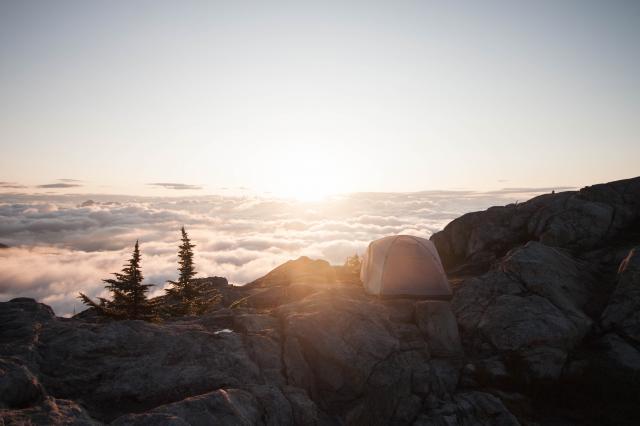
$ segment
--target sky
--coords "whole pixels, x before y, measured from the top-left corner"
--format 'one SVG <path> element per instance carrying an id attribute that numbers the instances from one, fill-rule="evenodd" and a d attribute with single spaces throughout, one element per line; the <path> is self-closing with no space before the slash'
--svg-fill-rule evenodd
<path id="1" fill-rule="evenodd" d="M 195 244 L 198 276 L 224 276 L 237 285 L 252 281 L 287 260 L 305 255 L 338 264 L 376 238 L 400 233 L 428 237 L 463 213 L 527 199 L 538 194 L 637 176 L 640 153 L 640 2 L 636 1 L 293 1 L 59 1 L 0 0 L 0 245 L 0 301 L 27 295 L 52 306 L 59 316 L 81 310 L 76 293 L 107 297 L 102 280 L 121 268 L 137 239 L 141 242 L 145 283 L 155 284 L 153 295 L 161 294 L 167 279 L 175 279 L 180 226 L 186 226 Z"/>
<path id="2" fill-rule="evenodd" d="M 634 1 L 305 1 L 286 2 L 146 1 L 0 1 L 0 192 L 77 193 L 142 195 L 146 196 L 215 194 L 230 195 L 264 194 L 311 200 L 339 192 L 401 192 L 460 189 L 485 191 L 511 187 L 580 186 L 638 175 L 640 151 L 640 2 Z"/>

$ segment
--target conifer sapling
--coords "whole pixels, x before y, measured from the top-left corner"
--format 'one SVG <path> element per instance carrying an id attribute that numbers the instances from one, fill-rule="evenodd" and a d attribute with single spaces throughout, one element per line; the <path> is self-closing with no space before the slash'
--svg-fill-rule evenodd
<path id="1" fill-rule="evenodd" d="M 136 241 L 131 259 L 129 260 L 120 273 L 114 273 L 115 278 L 102 280 L 106 283 L 105 288 L 112 293 L 112 300 L 108 300 L 100 297 L 98 304 L 81 292 L 79 298 L 87 305 L 93 307 L 103 314 L 112 318 L 125 319 L 143 319 L 148 320 L 153 317 L 152 308 L 147 297 L 147 293 L 152 284 L 142 284 L 143 278 L 140 266 L 141 257 L 139 249 L 139 243 Z"/>

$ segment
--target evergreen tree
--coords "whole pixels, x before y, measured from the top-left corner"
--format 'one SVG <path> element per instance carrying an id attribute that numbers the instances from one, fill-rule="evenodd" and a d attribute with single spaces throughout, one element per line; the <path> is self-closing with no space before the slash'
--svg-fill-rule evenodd
<path id="1" fill-rule="evenodd" d="M 109 290 L 112 294 L 112 301 L 100 297 L 98 304 L 82 293 L 78 297 L 86 304 L 97 309 L 101 313 L 110 317 L 122 319 L 143 319 L 148 320 L 153 317 L 152 308 L 147 298 L 147 293 L 152 284 L 142 284 L 143 278 L 140 266 L 141 255 L 140 254 L 138 241 L 136 241 L 131 259 L 129 260 L 120 273 L 114 273 L 115 278 L 107 279 L 103 280 L 106 284 L 105 288 Z"/>
<path id="2" fill-rule="evenodd" d="M 352 256 L 347 257 L 346 262 L 345 260 L 344 266 L 347 270 L 354 273 L 358 273 L 360 272 L 361 264 L 361 257 L 356 253 Z"/>
<path id="3" fill-rule="evenodd" d="M 191 314 L 198 313 L 203 302 L 200 288 L 193 282 L 193 278 L 196 274 L 193 259 L 193 248 L 196 246 L 192 244 L 184 227 L 181 228 L 182 237 L 181 238 L 182 242 L 178 251 L 179 276 L 177 281 L 168 281 L 173 287 L 166 290 L 168 294 L 177 297 L 180 305 L 176 313 L 183 314 Z"/>

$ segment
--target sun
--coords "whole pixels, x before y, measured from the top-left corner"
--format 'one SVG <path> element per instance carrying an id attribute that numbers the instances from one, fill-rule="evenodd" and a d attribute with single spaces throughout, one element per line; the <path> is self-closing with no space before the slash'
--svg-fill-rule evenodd
<path id="1" fill-rule="evenodd" d="M 285 198 L 292 198 L 299 201 L 306 202 L 319 202 L 324 200 L 335 191 L 331 191 L 325 183 L 317 180 L 309 179 L 300 179 L 293 183 L 289 183 L 276 192 L 276 195 Z"/>
<path id="2" fill-rule="evenodd" d="M 345 191 L 344 185 L 347 180 L 345 170 L 325 153 L 303 152 L 305 153 L 292 153 L 288 156 L 287 161 L 282 163 L 279 169 L 274 172 L 274 181 L 271 186 L 273 194 L 285 198 L 292 198 L 304 202 L 319 202 L 331 195 Z"/>

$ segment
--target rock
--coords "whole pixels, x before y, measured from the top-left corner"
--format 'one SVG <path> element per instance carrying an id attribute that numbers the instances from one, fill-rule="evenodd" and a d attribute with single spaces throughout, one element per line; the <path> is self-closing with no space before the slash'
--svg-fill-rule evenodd
<path id="1" fill-rule="evenodd" d="M 463 352 L 458 331 L 458 327 L 456 319 L 453 313 L 449 302 L 441 301 L 424 301 L 416 303 L 415 308 L 417 323 L 420 329 L 425 335 L 428 342 L 431 355 L 435 357 L 458 357 L 462 356 Z"/>
<path id="2" fill-rule="evenodd" d="M 297 424 L 302 421 L 312 424 L 319 422 L 320 413 L 303 389 L 288 386 L 283 375 L 282 348 L 278 320 L 271 315 L 253 313 L 242 309 L 222 309 L 210 314 L 155 324 L 139 321 L 85 322 L 79 319 L 67 320 L 53 317 L 49 308 L 30 299 L 17 299 L 0 305 L 0 317 L 15 328 L 9 329 L 2 322 L 0 329 L 5 342 L 1 356 L 18 355 L 33 359 L 38 379 L 24 367 L 7 359 L 0 363 L 2 374 L 0 381 L 4 406 L 21 408 L 29 404 L 29 411 L 13 411 L 6 415 L 13 419 L 28 416 L 53 422 L 50 413 L 61 398 L 70 398 L 86 406 L 95 418 L 105 421 L 124 415 L 118 422 L 141 424 L 193 422 L 207 422 L 208 415 L 225 420 L 230 411 L 256 412 L 261 423 L 267 419 L 267 424 Z M 221 404 L 222 391 L 202 398 L 196 397 L 215 389 L 233 389 L 237 390 L 239 407 Z M 255 425 L 254 416 L 243 415 L 232 421 Z M 8 342 L 23 340 L 28 350 L 18 351 Z M 48 400 L 44 388 L 58 398 Z M 127 413 L 145 411 L 141 414 L 126 417 Z"/>
<path id="3" fill-rule="evenodd" d="M 122 426 L 126 425 L 137 426 L 176 426 L 181 425 L 202 426 L 214 424 L 247 426 L 259 424 L 261 412 L 259 404 L 255 397 L 249 392 L 237 389 L 220 389 L 215 391 L 189 398 L 170 404 L 159 406 L 148 412 L 139 414 L 131 414 L 120 417 L 110 424 L 114 426 Z"/>
<path id="4" fill-rule="evenodd" d="M 261 422 L 266 425 L 288 425 L 305 424 L 314 425 L 320 422 L 315 404 L 311 401 L 303 390 L 291 387 L 285 387 L 284 390 L 273 386 L 263 385 L 254 385 L 247 388 L 256 398 L 262 410 L 261 418 Z"/>
<path id="5" fill-rule="evenodd" d="M 389 319 L 396 322 L 411 323 L 415 323 L 415 311 L 416 301 L 408 299 L 389 299 L 385 300 L 381 300 L 388 311 Z"/>
<path id="6" fill-rule="evenodd" d="M 85 426 L 100 425 L 100 423 L 91 418 L 84 409 L 74 402 L 50 397 L 46 397 L 43 401 L 36 405 L 27 408 L 10 410 L 0 409 L 0 423 L 7 425 L 46 425 L 59 426 L 57 425 Z"/>
<path id="7" fill-rule="evenodd" d="M 502 403 L 499 399 L 489 394 L 481 392 L 465 392 L 454 395 L 452 400 L 441 405 L 430 412 L 420 415 L 413 424 L 417 426 L 443 426 L 447 425 L 456 426 L 474 426 L 478 425 L 497 426 L 511 426 L 520 424 L 517 420 Z"/>
<path id="8" fill-rule="evenodd" d="M 612 330 L 633 341 L 640 345 L 640 248 L 635 248 L 630 251 L 628 255 L 620 265 L 617 284 L 607 306 L 602 315 L 602 324 L 605 329 Z"/>
<path id="9" fill-rule="evenodd" d="M 12 356 L 19 357 L 30 370 L 37 374 L 38 370 L 36 346 L 39 341 L 42 330 L 45 326 L 55 319 L 53 310 L 48 306 L 29 298 L 16 298 L 6 302 L 0 302 L 0 356 L 8 357 Z"/>
<path id="10" fill-rule="evenodd" d="M 246 350 L 251 360 L 259 367 L 262 378 L 261 382 L 277 385 L 282 385 L 286 384 L 286 380 L 282 373 L 284 367 L 282 360 L 282 346 L 280 337 L 271 333 L 266 334 L 258 334 L 250 335 L 245 337 L 245 344 Z"/>
<path id="11" fill-rule="evenodd" d="M 321 415 L 315 403 L 312 401 L 304 390 L 291 386 L 287 386 L 280 389 L 288 400 L 291 407 L 293 419 L 293 424 L 298 425 L 311 425 L 332 423 L 328 419 Z"/>
<path id="12" fill-rule="evenodd" d="M 265 288 L 258 288 L 249 295 L 239 300 L 232 305 L 234 307 L 241 306 L 262 309 L 274 308 L 284 304 L 299 300 L 321 289 L 316 285 L 296 284 L 288 286 L 277 286 Z"/>
<path id="13" fill-rule="evenodd" d="M 393 353 L 374 367 L 367 378 L 363 396 L 357 406 L 346 413 L 347 424 L 386 424 L 393 422 L 400 424 L 408 424 L 420 411 L 422 407 L 422 396 L 418 394 L 425 386 L 434 391 L 430 385 L 434 379 L 429 364 L 429 358 L 424 351 L 415 350 L 411 351 L 399 351 Z M 415 388 L 413 380 L 414 374 L 426 379 L 419 389 Z"/>
<path id="14" fill-rule="evenodd" d="M 535 242 L 530 242 L 526 246 L 513 250 L 491 271 L 479 277 L 464 281 L 454 295 L 452 305 L 467 345 L 467 352 L 489 352 L 490 356 L 501 354 L 510 368 L 509 374 L 526 382 L 535 381 L 554 380 L 559 377 L 568 353 L 578 344 L 590 329 L 592 322 L 580 309 L 586 302 L 588 289 L 591 284 L 583 271 L 585 267 L 567 254 Z"/>
<path id="15" fill-rule="evenodd" d="M 218 330 L 206 330 L 197 321 L 169 323 L 161 326 L 137 321 L 122 321 L 103 324 L 80 324 L 54 321 L 41 332 L 39 347 L 39 358 L 40 380 L 51 394 L 81 402 L 98 418 L 107 420 L 130 411 L 149 409 L 160 404 L 177 400 L 223 386 L 231 386 L 249 383 L 260 383 L 263 379 L 261 372 L 249 353 L 242 336 L 235 333 L 217 333 Z M 280 351 L 276 345 L 273 350 Z"/>
<path id="16" fill-rule="evenodd" d="M 444 229 L 431 237 L 447 270 L 453 271 L 466 265 L 467 270 L 478 272 L 489 267 L 491 263 L 503 256 L 506 252 L 531 240 L 536 240 L 548 245 L 579 251 L 592 250 L 622 235 L 631 227 L 637 226 L 640 215 L 640 177 L 582 188 L 579 192 L 573 191 L 542 195 L 521 204 L 490 208 L 486 211 L 469 213 L 451 222 Z"/>
<path id="17" fill-rule="evenodd" d="M 241 314 L 233 316 L 233 328 L 245 334 L 252 334 L 270 330 L 275 330 L 278 326 L 278 322 L 276 318 L 267 314 Z"/>
<path id="18" fill-rule="evenodd" d="M 573 364 L 572 378 L 582 385 L 589 387 L 594 393 L 604 395 L 604 399 L 610 404 L 619 404 L 626 401 L 629 406 L 640 404 L 640 342 L 640 252 L 634 247 L 619 266 L 616 286 L 601 317 L 601 334 L 591 346 L 591 350 Z M 617 410 L 623 413 L 626 409 L 622 407 Z M 627 415 L 633 417 L 633 412 Z"/>
<path id="19" fill-rule="evenodd" d="M 217 424 L 228 425 L 254 425 L 279 426 L 303 424 L 308 425 L 314 425 L 320 422 L 315 404 L 300 390 L 285 387 L 284 391 L 277 387 L 264 385 L 254 385 L 244 389 L 220 389 L 170 404 L 160 406 L 144 413 L 124 415 L 110 424 L 114 426 L 123 425 L 153 426 L 158 425 L 192 425 L 192 426 Z"/>
<path id="20" fill-rule="evenodd" d="M 466 263 L 475 263 L 479 264 L 478 270 L 484 270 L 496 259 L 502 256 L 510 249 L 525 242 L 527 238 L 525 227 L 528 210 L 524 212 L 522 206 L 509 205 L 505 207 L 493 207 L 483 212 L 474 212 L 466 214 L 448 224 L 443 231 L 433 234 L 431 240 L 437 248 L 444 267 L 448 271 L 454 270 Z"/>
<path id="21" fill-rule="evenodd" d="M 320 292 L 297 303 L 281 307 L 278 312 L 283 324 L 284 344 L 284 357 L 290 384 L 307 389 L 314 399 L 318 398 L 328 405 L 351 399 L 361 393 L 367 378 L 375 365 L 383 360 L 399 347 L 398 339 L 393 335 L 383 307 L 358 300 L 342 298 L 332 292 Z"/>
<path id="22" fill-rule="evenodd" d="M 350 293 L 345 289 L 341 291 L 335 289 L 317 292 L 298 302 L 282 306 L 276 311 L 283 325 L 285 369 L 289 384 L 306 390 L 324 411 L 337 414 L 349 424 L 383 424 L 391 422 L 408 423 L 422 410 L 422 400 L 428 395 L 434 398 L 445 398 L 455 390 L 461 365 L 458 361 L 432 359 L 429 353 L 431 338 L 428 333 L 422 333 L 416 324 L 407 323 L 408 315 L 389 315 L 389 302 L 365 296 L 362 292 Z M 440 349 L 449 338 L 458 348 L 451 351 L 459 356 L 460 344 L 450 326 L 454 315 L 436 302 L 433 308 L 426 308 L 433 323 L 428 329 L 439 341 Z M 451 335 L 439 333 L 441 327 Z M 403 302 L 403 311 L 410 310 Z"/>
<path id="23" fill-rule="evenodd" d="M 0 409 L 5 408 L 18 408 L 27 407 L 33 405 L 44 398 L 44 390 L 36 378 L 27 368 L 8 359 L 4 359 L 0 358 Z"/>
<path id="24" fill-rule="evenodd" d="M 595 364 L 600 370 L 600 384 L 606 386 L 610 390 L 618 393 L 625 389 L 640 389 L 640 355 L 637 348 L 616 334 L 610 333 L 602 337 L 598 342 L 602 349 L 598 360 Z M 635 399 L 638 399 L 638 393 L 635 393 Z"/>
<path id="25" fill-rule="evenodd" d="M 313 260 L 303 256 L 295 260 L 289 261 L 279 266 L 263 277 L 245 285 L 246 288 L 260 288 L 276 286 L 288 286 L 294 284 L 324 284 L 336 282 L 336 273 L 334 268 L 325 260 Z"/>

